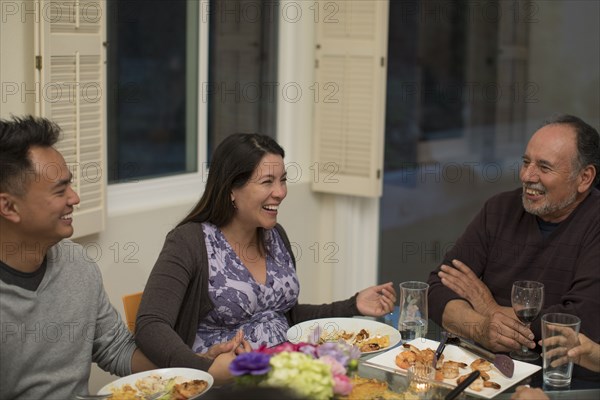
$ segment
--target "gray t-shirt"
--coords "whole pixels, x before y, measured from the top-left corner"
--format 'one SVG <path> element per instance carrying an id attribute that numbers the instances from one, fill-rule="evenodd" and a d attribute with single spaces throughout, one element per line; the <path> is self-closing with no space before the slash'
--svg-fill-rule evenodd
<path id="1" fill-rule="evenodd" d="M 63 240 L 49 250 L 47 257 L 47 270 L 37 289 L 32 291 L 0 280 L 0 399 L 68 399 L 77 393 L 88 393 L 88 383 L 92 362 L 96 362 L 100 368 L 122 377 L 131 373 L 131 358 L 135 348 L 133 339 L 118 313 L 110 303 L 103 287 L 101 274 L 97 265 L 85 257 L 81 246 L 68 240 Z"/>

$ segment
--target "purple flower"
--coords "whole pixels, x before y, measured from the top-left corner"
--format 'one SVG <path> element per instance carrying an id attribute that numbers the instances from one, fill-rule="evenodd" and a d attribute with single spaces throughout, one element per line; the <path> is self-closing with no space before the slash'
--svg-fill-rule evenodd
<path id="1" fill-rule="evenodd" d="M 248 374 L 253 375 L 262 375 L 267 373 L 271 368 L 269 363 L 270 355 L 262 353 L 252 352 L 239 354 L 230 364 L 229 369 L 232 375 L 236 376 L 240 376 Z"/>
<path id="2" fill-rule="evenodd" d="M 317 348 L 315 345 L 309 344 L 304 344 L 298 347 L 298 351 L 311 356 L 314 358 L 317 358 L 316 351 L 317 353 Z"/>
<path id="3" fill-rule="evenodd" d="M 289 342 L 285 342 L 278 345 L 269 348 L 263 345 L 255 351 L 262 353 L 273 355 L 282 352 L 302 352 L 310 355 L 315 356 L 315 345 L 310 344 L 301 342 L 299 343 L 293 344 Z"/>
<path id="4" fill-rule="evenodd" d="M 328 342 L 321 345 L 317 348 L 317 356 L 320 358 L 325 356 L 329 356 L 333 358 L 337 361 L 344 366 L 347 366 L 350 360 L 357 359 L 359 358 L 361 354 L 359 349 L 355 346 L 353 346 L 343 341 L 337 342 Z"/>

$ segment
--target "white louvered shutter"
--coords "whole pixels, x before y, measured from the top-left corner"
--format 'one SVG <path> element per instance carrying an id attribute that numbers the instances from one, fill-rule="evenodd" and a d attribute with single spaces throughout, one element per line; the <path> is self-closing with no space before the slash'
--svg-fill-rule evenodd
<path id="1" fill-rule="evenodd" d="M 100 232 L 104 229 L 106 193 L 105 130 L 105 60 L 103 44 L 104 32 L 105 0 L 39 0 L 37 4 L 40 17 L 37 24 L 36 45 L 38 76 L 38 114 L 57 123 L 62 128 L 62 136 L 56 147 L 62 154 L 73 174 L 73 189 L 79 194 L 81 201 L 74 214 L 74 238 Z"/>
<path id="2" fill-rule="evenodd" d="M 319 95 L 315 100 L 315 134 L 314 138 L 313 191 L 360 196 L 378 197 L 382 194 L 386 67 L 388 23 L 388 0 L 355 1 L 320 1 L 319 20 L 316 25 L 316 83 Z"/>

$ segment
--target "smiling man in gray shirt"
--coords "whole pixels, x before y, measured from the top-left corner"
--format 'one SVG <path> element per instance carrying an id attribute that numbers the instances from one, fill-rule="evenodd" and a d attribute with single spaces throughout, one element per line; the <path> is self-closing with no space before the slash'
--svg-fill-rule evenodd
<path id="1" fill-rule="evenodd" d="M 102 369 L 120 376 L 155 367 L 136 347 L 133 338 L 106 295 L 98 265 L 86 259 L 81 247 L 67 239 L 73 234 L 72 219 L 73 207 L 79 203 L 79 197 L 71 187 L 72 174 L 61 154 L 52 147 L 56 142 L 60 131 L 58 127 L 45 119 L 28 118 L 0 120 L 0 367 L 0 399 L 67 399 L 78 393 L 88 394 L 88 383 L 92 362 L 96 362 Z"/>

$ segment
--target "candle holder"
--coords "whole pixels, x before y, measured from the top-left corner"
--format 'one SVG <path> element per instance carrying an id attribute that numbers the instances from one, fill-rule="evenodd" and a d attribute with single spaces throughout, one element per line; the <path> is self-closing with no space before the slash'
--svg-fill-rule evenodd
<path id="1" fill-rule="evenodd" d="M 409 367 L 407 375 L 409 383 L 409 391 L 420 396 L 425 395 L 432 389 L 432 382 L 435 377 L 435 369 L 430 365 L 416 364 L 410 367 Z"/>

